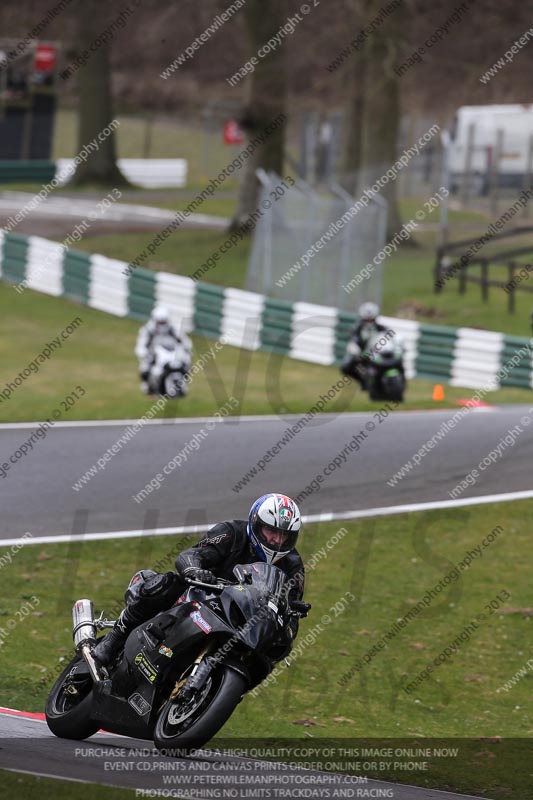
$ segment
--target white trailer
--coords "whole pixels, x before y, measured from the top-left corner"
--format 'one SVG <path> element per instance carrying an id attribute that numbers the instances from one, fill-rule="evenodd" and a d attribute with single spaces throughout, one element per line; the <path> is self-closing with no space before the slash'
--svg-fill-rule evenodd
<path id="1" fill-rule="evenodd" d="M 452 131 L 452 143 L 450 155 L 450 166 L 452 189 L 456 189 L 463 184 L 469 175 L 471 188 L 483 193 L 491 186 L 523 187 L 526 175 L 531 176 L 533 164 L 533 105 L 507 104 L 509 105 L 465 106 L 458 109 Z"/>

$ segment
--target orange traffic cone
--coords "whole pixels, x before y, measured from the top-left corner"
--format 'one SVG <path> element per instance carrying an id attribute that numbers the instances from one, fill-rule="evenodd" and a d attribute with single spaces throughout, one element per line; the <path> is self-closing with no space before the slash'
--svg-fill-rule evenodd
<path id="1" fill-rule="evenodd" d="M 437 384 L 434 386 L 433 393 L 433 401 L 437 402 L 441 402 L 445 399 L 445 395 L 443 386 L 441 384 Z"/>

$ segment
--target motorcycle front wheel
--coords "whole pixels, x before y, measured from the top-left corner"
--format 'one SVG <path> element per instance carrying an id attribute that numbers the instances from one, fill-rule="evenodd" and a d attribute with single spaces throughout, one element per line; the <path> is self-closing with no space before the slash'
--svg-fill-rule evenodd
<path id="1" fill-rule="evenodd" d="M 164 379 L 164 387 L 162 393 L 168 397 L 175 398 L 184 396 L 185 392 L 184 382 L 182 376 L 175 373 L 171 373 Z"/>
<path id="2" fill-rule="evenodd" d="M 50 730 L 57 736 L 62 738 L 82 740 L 99 731 L 100 725 L 91 720 L 90 715 L 92 700 L 92 689 L 93 683 L 90 677 L 84 677 L 78 681 L 69 679 L 72 668 L 84 660 L 78 654 L 66 667 L 57 679 L 47 699 L 45 710 L 46 721 Z"/>
<path id="3" fill-rule="evenodd" d="M 180 700 L 179 694 L 164 705 L 158 717 L 154 733 L 154 745 L 168 755 L 180 757 L 201 747 L 213 737 L 229 718 L 246 690 L 247 683 L 244 677 L 224 664 L 213 670 L 203 687 L 197 691 L 189 701 Z"/>
<path id="4" fill-rule="evenodd" d="M 383 382 L 387 397 L 391 402 L 403 402 L 405 385 L 403 378 L 399 375 L 395 375 L 383 379 Z"/>

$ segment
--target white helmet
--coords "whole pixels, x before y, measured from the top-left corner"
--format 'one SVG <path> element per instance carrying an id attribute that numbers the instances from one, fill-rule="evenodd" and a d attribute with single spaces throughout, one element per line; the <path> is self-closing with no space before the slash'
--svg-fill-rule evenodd
<path id="1" fill-rule="evenodd" d="M 366 322 L 375 321 L 380 312 L 379 306 L 373 302 L 366 302 L 361 305 L 359 309 L 358 314 L 362 321 Z"/>
<path id="2" fill-rule="evenodd" d="M 270 564 L 274 564 L 288 554 L 296 545 L 299 531 L 301 527 L 301 515 L 298 507 L 294 501 L 286 495 L 275 493 L 269 493 L 258 498 L 250 509 L 247 528 L 247 533 L 251 543 L 260 559 Z"/>
<path id="3" fill-rule="evenodd" d="M 160 305 L 156 305 L 152 311 L 151 315 L 151 319 L 157 324 L 170 323 L 170 317 L 167 307 Z"/>

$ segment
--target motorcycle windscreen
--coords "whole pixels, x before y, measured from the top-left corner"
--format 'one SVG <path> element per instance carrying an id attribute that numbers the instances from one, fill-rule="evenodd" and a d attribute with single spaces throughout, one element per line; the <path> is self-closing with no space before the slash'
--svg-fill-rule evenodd
<path id="1" fill-rule="evenodd" d="M 264 649 L 277 634 L 281 618 L 278 613 L 287 596 L 288 578 L 278 567 L 261 562 L 248 565 L 239 565 L 234 568 L 235 575 L 242 581 L 242 585 L 226 589 L 224 600 L 225 610 L 232 624 L 239 632 L 243 641 L 252 649 L 257 649 L 260 644 Z"/>
<path id="2" fill-rule="evenodd" d="M 244 576 L 249 576 L 248 579 L 256 588 L 262 589 L 269 594 L 272 595 L 272 599 L 280 603 L 282 598 L 286 593 L 286 586 L 288 582 L 288 576 L 277 566 L 259 561 L 254 563 L 245 565 L 237 565 L 234 569 L 234 573 L 239 580 L 244 580 Z"/>

